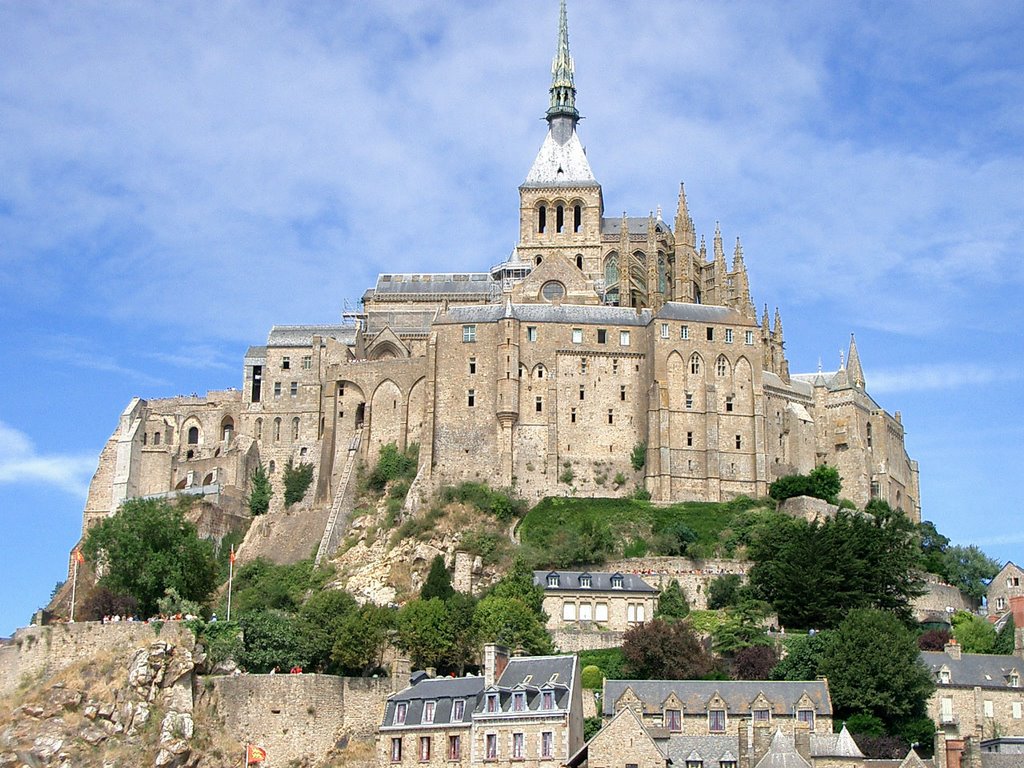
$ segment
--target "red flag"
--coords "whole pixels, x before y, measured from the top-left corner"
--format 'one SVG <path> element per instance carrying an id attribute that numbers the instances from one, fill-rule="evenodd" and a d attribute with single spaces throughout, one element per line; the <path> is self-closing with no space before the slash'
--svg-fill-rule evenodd
<path id="1" fill-rule="evenodd" d="M 229 556 L 229 560 L 231 564 L 234 564 L 236 560 L 236 554 L 232 546 Z"/>
<path id="2" fill-rule="evenodd" d="M 247 756 L 246 754 L 247 765 L 257 764 L 265 762 L 267 757 L 266 751 L 261 747 L 253 745 L 247 745 Z"/>
<path id="3" fill-rule="evenodd" d="M 75 548 L 73 551 L 73 559 L 79 564 L 83 564 L 86 560 L 79 549 Z"/>

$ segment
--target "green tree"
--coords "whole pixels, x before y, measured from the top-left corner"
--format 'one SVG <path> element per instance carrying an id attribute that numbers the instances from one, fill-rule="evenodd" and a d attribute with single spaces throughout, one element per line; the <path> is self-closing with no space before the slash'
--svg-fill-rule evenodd
<path id="1" fill-rule="evenodd" d="M 284 503 L 286 508 L 303 499 L 312 481 L 314 467 L 311 463 L 303 462 L 294 465 L 290 458 L 285 465 L 283 476 L 284 490 Z"/>
<path id="2" fill-rule="evenodd" d="M 802 681 L 813 680 L 821 674 L 822 663 L 829 640 L 832 632 L 818 632 L 813 635 L 794 635 L 786 638 L 785 645 L 788 652 L 772 671 L 771 678 L 777 680 Z"/>
<path id="3" fill-rule="evenodd" d="M 660 594 L 658 604 L 654 617 L 663 619 L 667 621 L 674 621 L 684 619 L 690 612 L 689 604 L 678 581 L 673 579 Z"/>
<path id="4" fill-rule="evenodd" d="M 453 672 L 460 676 L 464 674 L 466 666 L 472 663 L 476 657 L 479 644 L 476 620 L 476 612 L 478 601 L 472 596 L 457 592 L 453 593 L 445 602 L 452 639 L 450 655 L 444 667 L 446 672 Z"/>
<path id="5" fill-rule="evenodd" d="M 139 610 L 149 616 L 157 610 L 157 602 L 169 588 L 174 588 L 182 598 L 201 603 L 206 601 L 217 585 L 217 566 L 212 544 L 198 538 L 195 526 L 185 520 L 182 511 L 163 500 L 132 499 L 124 503 L 115 515 L 104 520 L 89 531 L 83 546 L 84 557 L 98 566 L 97 570 L 103 574 L 98 583 L 116 593 L 128 595 L 138 601 Z"/>
<path id="6" fill-rule="evenodd" d="M 770 606 L 759 600 L 745 600 L 727 609 L 726 619 L 713 633 L 715 651 L 721 654 L 733 655 L 745 648 L 758 645 L 766 645 L 770 643 L 763 626 L 764 620 L 770 610 Z"/>
<path id="7" fill-rule="evenodd" d="M 807 475 L 792 475 L 784 476 L 773 482 L 769 488 L 770 497 L 780 502 L 795 496 L 810 496 L 822 499 L 834 504 L 838 502 L 838 495 L 841 489 L 841 482 L 838 471 L 835 467 L 823 464 L 816 467 Z"/>
<path id="8" fill-rule="evenodd" d="M 377 491 L 383 491 L 388 482 L 394 480 L 414 474 L 417 462 L 418 446 L 410 445 L 406 454 L 400 451 L 395 443 L 388 443 L 381 447 L 376 466 L 370 474 L 367 480 L 369 487 Z"/>
<path id="9" fill-rule="evenodd" d="M 658 618 L 648 623 L 634 626 L 626 632 L 623 638 L 622 650 L 625 661 L 625 670 L 630 677 L 641 679 L 703 679 L 711 675 L 716 669 L 713 658 L 705 649 L 696 634 L 687 622 L 668 623 Z"/>
<path id="10" fill-rule="evenodd" d="M 426 600 L 435 597 L 445 601 L 454 594 L 451 575 L 446 567 L 443 555 L 439 554 L 433 559 L 426 579 L 420 591 L 420 598 Z"/>
<path id="11" fill-rule="evenodd" d="M 476 607 L 474 622 L 481 643 L 497 642 L 514 649 L 522 649 L 532 655 L 543 655 L 552 653 L 551 639 L 537 613 L 524 602 L 516 598 L 504 597 L 491 594 L 481 600 Z"/>
<path id="12" fill-rule="evenodd" d="M 344 591 L 336 589 L 329 589 L 315 593 L 302 605 L 297 617 L 297 628 L 304 646 L 309 665 L 312 669 L 333 672 L 337 671 L 333 666 L 332 652 L 338 633 L 350 616 L 358 611 L 359 606 L 353 597 Z"/>
<path id="13" fill-rule="evenodd" d="M 950 543 L 950 539 L 940 533 L 932 521 L 922 521 L 917 528 L 917 532 L 921 554 L 921 567 L 927 572 L 939 575 L 945 578 L 946 574 L 945 561 L 945 553 Z"/>
<path id="14" fill-rule="evenodd" d="M 998 631 L 992 653 L 1005 655 L 1009 655 L 1013 654 L 1015 647 L 1014 641 L 1015 627 L 1013 616 L 1011 614 L 1007 619 L 1002 628 Z"/>
<path id="15" fill-rule="evenodd" d="M 750 645 L 738 651 L 732 660 L 731 669 L 731 677 L 736 680 L 765 680 L 769 679 L 773 669 L 777 666 L 779 659 L 773 648 L 767 645 Z"/>
<path id="16" fill-rule="evenodd" d="M 295 666 L 304 667 L 308 666 L 308 658 L 306 654 L 302 636 L 294 620 L 280 611 L 265 610 L 251 613 L 242 618 L 239 623 L 242 628 L 243 638 L 242 665 L 251 672 L 266 673 L 277 667 L 283 670 L 288 670 Z"/>
<path id="17" fill-rule="evenodd" d="M 441 599 L 434 598 L 427 600 L 412 600 L 400 609 L 396 619 L 397 641 L 399 646 L 409 654 L 413 665 L 420 668 L 442 666 L 452 653 L 453 637 L 445 604 Z"/>
<path id="18" fill-rule="evenodd" d="M 707 599 L 708 609 L 720 609 L 736 604 L 740 595 L 741 577 L 737 574 L 723 574 L 712 581 L 708 587 Z"/>
<path id="19" fill-rule="evenodd" d="M 647 443 L 642 441 L 635 444 L 630 456 L 631 465 L 635 471 L 639 471 L 643 469 L 646 463 L 647 453 Z"/>
<path id="20" fill-rule="evenodd" d="M 268 511 L 273 493 L 271 482 L 264 466 L 259 463 L 250 475 L 250 492 L 246 501 L 251 514 L 257 516 L 264 514 Z"/>
<path id="21" fill-rule="evenodd" d="M 975 545 L 964 546 L 956 545 L 947 548 L 943 554 L 944 574 L 946 581 L 971 597 L 979 601 L 985 596 L 988 584 L 1000 570 L 1000 563 L 984 554 L 982 550 Z"/>
<path id="22" fill-rule="evenodd" d="M 987 621 L 975 615 L 965 611 L 959 611 L 952 616 L 953 635 L 963 652 L 970 653 L 990 654 L 994 652 L 997 637 L 995 628 Z"/>
<path id="23" fill-rule="evenodd" d="M 910 600 L 922 592 L 917 568 L 920 557 L 912 525 L 902 513 L 889 518 L 874 518 L 841 510 L 833 519 L 809 523 L 801 519 L 777 520 L 771 525 L 758 528 L 749 546 L 749 554 L 754 563 L 750 573 L 750 581 L 756 595 L 772 603 L 783 625 L 816 629 L 836 627 L 851 608 L 872 607 L 890 611 L 910 622 Z"/>
<path id="24" fill-rule="evenodd" d="M 367 676 L 382 665 L 384 651 L 394 631 L 396 615 L 395 609 L 368 603 L 348 615 L 338 628 L 331 653 L 331 657 L 335 667 L 347 673 L 353 673 Z"/>
<path id="25" fill-rule="evenodd" d="M 873 714 L 885 723 L 889 732 L 894 734 L 901 724 L 924 714 L 925 701 L 934 689 L 931 673 L 920 661 L 915 634 L 893 614 L 873 609 L 857 609 L 850 612 L 828 640 L 821 662 L 821 672 L 828 678 L 834 708 L 838 717 L 848 717 L 854 714 Z"/>
<path id="26" fill-rule="evenodd" d="M 278 565 L 261 558 L 257 558 L 236 571 L 234 583 L 233 611 L 240 616 L 248 612 L 269 609 L 276 609 L 292 613 L 297 613 L 310 589 L 321 589 L 329 573 L 323 570 L 314 571 L 311 559 L 285 565 Z"/>
<path id="27" fill-rule="evenodd" d="M 546 623 L 548 617 L 543 609 L 544 591 L 543 587 L 534 583 L 532 571 L 523 557 L 517 557 L 512 566 L 503 578 L 496 583 L 487 596 L 519 599 L 524 603 L 535 613 L 542 623 Z"/>

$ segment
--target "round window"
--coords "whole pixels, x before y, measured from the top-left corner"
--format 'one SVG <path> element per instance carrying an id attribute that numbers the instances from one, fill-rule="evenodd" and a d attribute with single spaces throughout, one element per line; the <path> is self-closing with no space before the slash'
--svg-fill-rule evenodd
<path id="1" fill-rule="evenodd" d="M 563 284 L 557 281 L 549 281 L 543 285 L 541 291 L 543 298 L 547 301 L 554 301 L 562 298 L 565 294 L 565 288 Z"/>

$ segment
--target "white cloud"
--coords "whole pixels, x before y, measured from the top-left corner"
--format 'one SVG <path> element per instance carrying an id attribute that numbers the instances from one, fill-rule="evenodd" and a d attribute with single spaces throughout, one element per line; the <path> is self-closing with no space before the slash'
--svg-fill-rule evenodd
<path id="1" fill-rule="evenodd" d="M 1016 380 L 1021 377 L 1020 371 L 1008 368 L 1001 369 L 971 364 L 950 364 L 915 365 L 902 368 L 895 368 L 872 370 L 869 376 L 868 387 L 872 393 L 885 393 L 936 390 L 947 390 L 976 385 L 987 385 L 995 382 Z"/>
<path id="2" fill-rule="evenodd" d="M 51 486 L 76 496 L 84 498 L 87 494 L 89 481 L 96 467 L 96 456 L 90 455 L 42 454 L 37 452 L 30 438 L 22 432 L 0 421 L 0 484 L 39 484 Z"/>

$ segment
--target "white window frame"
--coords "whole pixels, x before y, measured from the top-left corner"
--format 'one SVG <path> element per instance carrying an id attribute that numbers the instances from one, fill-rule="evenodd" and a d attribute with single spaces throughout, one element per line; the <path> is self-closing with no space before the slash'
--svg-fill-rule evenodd
<path id="1" fill-rule="evenodd" d="M 708 710 L 708 729 L 709 733 L 726 733 L 728 725 L 728 716 L 726 709 L 717 708 Z M 716 728 L 718 717 L 719 713 L 721 716 L 721 727 Z"/>
<path id="2" fill-rule="evenodd" d="M 522 732 L 516 732 L 512 734 L 511 751 L 512 759 L 524 759 L 526 750 L 525 743 L 525 734 Z"/>
<path id="3" fill-rule="evenodd" d="M 498 738 L 496 733 L 487 733 L 485 736 L 485 760 L 494 760 L 498 759 Z"/>
<path id="4" fill-rule="evenodd" d="M 563 621 L 570 622 L 576 621 L 577 612 L 576 603 L 569 601 L 563 602 L 562 613 L 562 617 Z"/>
<path id="5" fill-rule="evenodd" d="M 579 603 L 579 621 L 593 621 L 593 604 L 586 602 Z"/>
<path id="6" fill-rule="evenodd" d="M 747 330 L 745 333 L 745 344 L 751 347 L 754 343 L 754 332 L 751 330 Z"/>
<path id="7" fill-rule="evenodd" d="M 423 718 L 422 722 L 425 724 L 433 724 L 436 710 L 436 701 L 428 701 L 424 703 Z"/>
<path id="8" fill-rule="evenodd" d="M 546 731 L 541 733 L 541 758 L 553 758 L 554 746 L 553 732 L 549 731 Z"/>
<path id="9" fill-rule="evenodd" d="M 680 329 L 680 340 L 689 340 L 689 329 L 688 325 L 683 325 Z"/>
<path id="10" fill-rule="evenodd" d="M 734 330 L 728 327 L 725 331 L 725 343 L 732 344 L 733 342 Z"/>
<path id="11" fill-rule="evenodd" d="M 391 762 L 401 762 L 402 758 L 402 737 L 392 737 L 391 744 Z"/>
<path id="12" fill-rule="evenodd" d="M 620 346 L 625 347 L 630 347 L 630 331 L 626 330 L 620 330 Z"/>
<path id="13" fill-rule="evenodd" d="M 605 602 L 598 602 L 595 605 L 594 621 L 599 622 L 608 622 L 608 604 Z"/>
<path id="14" fill-rule="evenodd" d="M 395 725 L 402 725 L 406 723 L 407 711 L 408 706 L 406 702 L 397 703 L 393 721 Z"/>
<path id="15" fill-rule="evenodd" d="M 455 722 L 460 722 L 464 719 L 465 709 L 465 700 L 460 699 L 453 702 L 453 711 L 452 720 Z"/>
<path id="16" fill-rule="evenodd" d="M 572 328 L 572 344 L 583 344 L 583 329 L 579 328 Z"/>
<path id="17" fill-rule="evenodd" d="M 477 326 L 473 324 L 462 325 L 463 337 L 463 343 L 476 343 L 476 338 Z"/>
<path id="18" fill-rule="evenodd" d="M 670 329 L 669 324 L 662 322 L 660 328 L 660 335 L 662 339 L 669 339 Z"/>

